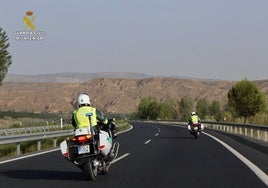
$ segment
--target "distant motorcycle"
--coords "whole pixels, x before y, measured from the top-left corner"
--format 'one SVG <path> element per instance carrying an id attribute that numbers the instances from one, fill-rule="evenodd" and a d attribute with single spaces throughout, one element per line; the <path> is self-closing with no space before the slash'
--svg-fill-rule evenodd
<path id="1" fill-rule="evenodd" d="M 91 127 L 76 128 L 74 136 L 68 140 L 63 141 L 60 145 L 62 155 L 69 161 L 74 164 L 82 170 L 87 179 L 94 181 L 99 173 L 100 174 L 107 175 L 111 162 L 117 157 L 119 146 L 118 142 L 113 143 L 113 134 L 111 129 L 109 128 L 105 131 L 98 128 L 89 126 Z M 114 119 L 109 119 L 108 127 L 115 126 Z M 87 114 L 90 120 L 92 114 Z"/>
<path id="2" fill-rule="evenodd" d="M 188 129 L 190 133 L 190 134 L 194 135 L 195 138 L 199 138 L 198 137 L 203 129 L 204 129 L 204 126 L 200 123 L 193 123 L 188 125 Z"/>

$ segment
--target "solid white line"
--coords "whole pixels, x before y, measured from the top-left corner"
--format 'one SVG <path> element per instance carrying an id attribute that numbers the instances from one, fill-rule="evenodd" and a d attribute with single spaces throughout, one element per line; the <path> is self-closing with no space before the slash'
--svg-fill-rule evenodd
<path id="1" fill-rule="evenodd" d="M 2 164 L 18 160 L 28 158 L 35 156 L 41 155 L 47 153 L 53 152 L 61 149 L 53 149 L 53 150 L 42 152 L 35 154 L 25 156 L 12 159 L 4 161 L 1 161 L 0 164 Z M 128 156 L 129 155 L 131 154 L 129 153 L 127 153 L 113 160 L 111 163 L 112 164 Z"/>
<path id="2" fill-rule="evenodd" d="M 127 153 L 115 159 L 111 162 L 111 164 L 115 163 L 124 158 L 128 156 L 129 155 L 131 154 L 129 153 Z"/>
<path id="3" fill-rule="evenodd" d="M 36 156 L 52 152 L 53 152 L 61 149 L 58 149 L 60 148 L 51 150 L 38 153 L 29 155 L 16 158 L 3 161 L 0 162 L 0 164 L 2 164 L 18 160 L 28 158 L 35 156 Z"/>
<path id="4" fill-rule="evenodd" d="M 147 141 L 143 144 L 147 144 L 152 141 L 150 140 Z"/>
<path id="5" fill-rule="evenodd" d="M 263 171 L 250 161 L 241 154 L 234 149 L 230 146 L 225 143 L 219 139 L 207 133 L 204 132 L 202 133 L 212 138 L 221 144 L 232 153 L 246 165 L 265 183 L 268 187 L 268 176 Z"/>
<path id="6" fill-rule="evenodd" d="M 130 128 L 126 130 L 122 131 L 116 134 L 118 135 L 129 131 L 133 129 L 133 127 L 134 126 L 130 125 Z"/>

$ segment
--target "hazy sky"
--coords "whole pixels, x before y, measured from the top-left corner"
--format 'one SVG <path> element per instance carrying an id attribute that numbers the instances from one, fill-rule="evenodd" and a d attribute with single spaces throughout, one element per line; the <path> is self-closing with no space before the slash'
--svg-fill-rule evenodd
<path id="1" fill-rule="evenodd" d="M 33 75 L 49 73 L 72 72 L 90 73 L 95 72 L 136 72 L 154 75 L 185 76 L 200 78 L 209 78 L 231 80 L 240 80 L 246 78 L 250 80 L 268 79 L 268 0 L 262 0 L 61 0 L 2 0 L 0 7 L 0 26 L 8 33 L 10 45 L 10 52 L 13 57 L 13 63 L 9 69 L 9 74 L 28 74 Z M 24 31 L 25 24 L 23 20 L 27 10 L 31 10 L 35 16 L 34 22 L 35 30 L 46 32 L 43 41 L 26 41 L 16 40 L 15 31 Z M 31 31 L 28 27 L 25 31 Z"/>

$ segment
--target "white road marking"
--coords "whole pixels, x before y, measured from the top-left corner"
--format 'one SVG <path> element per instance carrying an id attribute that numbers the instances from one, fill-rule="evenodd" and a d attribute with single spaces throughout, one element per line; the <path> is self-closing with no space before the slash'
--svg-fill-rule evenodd
<path id="1" fill-rule="evenodd" d="M 126 130 L 122 131 L 116 134 L 118 135 L 129 131 L 133 129 L 133 127 L 134 126 L 130 125 L 130 128 Z"/>
<path id="2" fill-rule="evenodd" d="M 115 163 L 124 158 L 128 156 L 129 155 L 131 154 L 129 153 L 127 153 L 115 159 L 111 162 L 111 164 Z"/>
<path id="3" fill-rule="evenodd" d="M 59 150 L 61 150 L 59 148 L 57 149 L 55 149 L 47 151 L 34 154 L 29 155 L 16 158 L 3 161 L 0 162 L 0 164 L 2 164 L 18 160 L 28 158 L 35 156 L 36 156 L 52 152 Z"/>
<path id="4" fill-rule="evenodd" d="M 265 183 L 268 187 L 268 176 L 259 168 L 245 157 L 230 146 L 224 142 L 217 138 L 207 133 L 204 132 L 202 133 L 212 138 L 221 144 L 232 153 L 246 165 Z"/>
<path id="5" fill-rule="evenodd" d="M 0 162 L 0 164 L 2 164 L 10 162 L 19 160 L 32 157 L 35 156 L 41 155 L 47 153 L 53 152 L 61 149 L 55 149 L 53 150 L 42 152 L 35 154 L 25 156 L 12 159 L 3 161 Z M 112 164 L 119 161 L 120 160 L 128 156 L 129 155 L 131 154 L 129 153 L 127 153 L 113 160 L 111 163 Z"/>
<path id="6" fill-rule="evenodd" d="M 155 136 L 158 136 L 158 133 L 156 133 Z"/>
<path id="7" fill-rule="evenodd" d="M 152 141 L 150 140 L 147 141 L 143 144 L 147 144 Z"/>

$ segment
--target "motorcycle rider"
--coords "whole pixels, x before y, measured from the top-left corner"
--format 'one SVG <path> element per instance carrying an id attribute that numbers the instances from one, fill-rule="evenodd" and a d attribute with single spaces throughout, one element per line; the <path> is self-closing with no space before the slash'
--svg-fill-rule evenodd
<path id="1" fill-rule="evenodd" d="M 99 124 L 107 125 L 108 121 L 108 119 L 97 109 L 91 106 L 90 98 L 88 94 L 86 93 L 82 93 L 78 96 L 77 101 L 78 105 L 78 109 L 73 112 L 72 119 L 72 125 L 73 125 L 75 129 L 89 126 L 93 126 L 93 127 Z M 88 113 L 92 113 L 92 124 L 94 125 L 91 125 L 91 123 L 86 115 Z"/>
<path id="2" fill-rule="evenodd" d="M 92 127 L 96 135 L 95 139 L 99 140 L 100 129 L 106 131 L 110 128 L 112 135 L 111 135 L 113 138 L 113 128 L 108 125 L 111 124 L 107 118 L 96 108 L 92 106 L 91 105 L 90 98 L 88 94 L 86 93 L 81 93 L 77 98 L 78 109 L 77 109 L 73 111 L 72 120 L 72 124 L 75 129 L 79 128 L 88 127 L 88 126 Z M 111 149 L 108 154 L 108 160 L 112 161 L 114 159 L 115 155 L 115 150 Z M 90 115 L 92 116 L 87 116 L 88 113 L 92 114 Z"/>
<path id="3" fill-rule="evenodd" d="M 196 113 L 197 112 L 192 111 L 194 112 L 191 112 L 191 115 L 188 120 L 188 129 L 190 132 L 192 124 L 196 124 L 194 123 L 198 124 L 198 131 L 199 131 L 203 130 L 201 128 L 201 121 L 199 117 Z"/>

